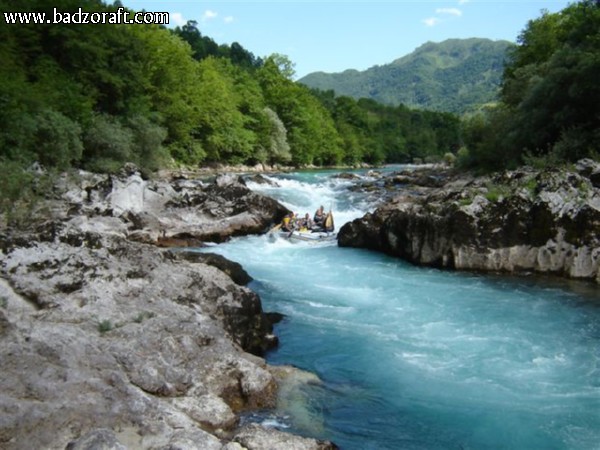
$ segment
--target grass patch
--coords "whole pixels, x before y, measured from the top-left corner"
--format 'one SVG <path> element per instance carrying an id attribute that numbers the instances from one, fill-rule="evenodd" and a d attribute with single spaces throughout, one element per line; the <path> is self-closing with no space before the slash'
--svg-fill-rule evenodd
<path id="1" fill-rule="evenodd" d="M 487 192 L 485 194 L 485 198 L 489 201 L 494 203 L 500 201 L 511 194 L 511 191 L 509 187 L 504 185 L 499 185 L 492 183 L 486 183 Z"/>
<path id="2" fill-rule="evenodd" d="M 142 323 L 144 320 L 153 318 L 156 314 L 154 312 L 142 311 L 132 320 L 136 323 Z"/>
<path id="3" fill-rule="evenodd" d="M 578 184 L 577 189 L 579 193 L 580 197 L 582 197 L 586 198 L 588 195 L 591 189 L 591 185 L 592 184 L 587 181 L 582 179 Z"/>
<path id="4" fill-rule="evenodd" d="M 8 305 L 8 298 L 6 297 L 0 297 L 0 308 L 1 308 L 5 309 Z"/>
<path id="5" fill-rule="evenodd" d="M 473 198 L 471 197 L 467 197 L 465 198 L 461 198 L 458 202 L 460 206 L 467 206 L 473 203 Z"/>
<path id="6" fill-rule="evenodd" d="M 539 170 L 543 170 L 561 167 L 565 166 L 565 157 L 555 150 L 550 151 L 552 152 L 540 155 L 535 155 L 530 152 L 526 152 L 523 156 L 523 162 L 527 165 Z"/>
<path id="7" fill-rule="evenodd" d="M 535 198 L 537 194 L 538 190 L 538 181 L 535 177 L 531 177 L 525 182 L 524 187 L 528 193 L 530 198 Z"/>
<path id="8" fill-rule="evenodd" d="M 110 320 L 102 320 L 98 325 L 98 331 L 102 334 L 112 330 L 114 326 Z"/>

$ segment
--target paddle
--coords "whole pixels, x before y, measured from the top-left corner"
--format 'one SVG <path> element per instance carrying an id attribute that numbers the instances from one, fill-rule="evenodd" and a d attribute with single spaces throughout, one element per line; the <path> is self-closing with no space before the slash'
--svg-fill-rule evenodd
<path id="1" fill-rule="evenodd" d="M 269 231 L 269 233 L 272 233 L 278 231 L 282 226 L 282 224 L 280 223 L 272 227 Z"/>
<path id="2" fill-rule="evenodd" d="M 330 208 L 329 212 L 326 217 L 324 224 L 324 228 L 328 235 L 330 231 L 333 232 L 334 228 L 333 216 L 332 211 L 332 207 L 330 203 Z"/>
<path id="3" fill-rule="evenodd" d="M 294 213 L 292 216 L 292 219 L 294 219 L 294 222 L 290 221 L 289 226 L 291 230 L 290 231 L 287 237 L 289 240 L 293 234 L 294 230 L 296 226 L 296 216 Z"/>

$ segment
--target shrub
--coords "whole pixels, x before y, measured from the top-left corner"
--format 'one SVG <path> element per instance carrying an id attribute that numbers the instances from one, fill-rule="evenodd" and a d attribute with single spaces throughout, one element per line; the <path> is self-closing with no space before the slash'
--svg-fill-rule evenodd
<path id="1" fill-rule="evenodd" d="M 455 164 L 457 167 L 465 169 L 470 167 L 471 165 L 471 158 L 470 153 L 467 147 L 461 147 L 457 152 Z"/>
<path id="2" fill-rule="evenodd" d="M 565 164 L 562 156 L 558 152 L 553 150 L 545 154 L 539 155 L 535 155 L 529 151 L 524 153 L 523 158 L 523 162 L 528 165 L 536 169 L 541 170 L 558 167 Z"/>
<path id="3" fill-rule="evenodd" d="M 131 161 L 131 151 L 134 138 L 133 132 L 129 129 L 125 127 L 114 117 L 104 114 L 98 114 L 93 118 L 91 123 L 84 135 L 84 148 L 85 166 L 92 170 L 112 169 L 116 164 L 120 167 L 122 163 Z"/>
<path id="4" fill-rule="evenodd" d="M 448 166 L 452 166 L 455 165 L 457 158 L 457 156 L 450 152 L 448 152 L 443 155 L 443 160 Z"/>
<path id="5" fill-rule="evenodd" d="M 473 198 L 471 197 L 464 197 L 466 198 L 461 198 L 459 201 L 459 205 L 461 206 L 465 206 L 469 205 L 473 203 Z"/>
<path id="6" fill-rule="evenodd" d="M 0 157 L 0 215 L 4 215 L 8 222 L 19 223 L 27 217 L 34 202 L 34 197 L 33 187 L 34 175 L 30 172 L 25 170 L 21 164 L 15 161 L 5 160 Z"/>
<path id="7" fill-rule="evenodd" d="M 188 142 L 171 145 L 169 149 L 172 156 L 176 161 L 185 165 L 192 166 L 199 165 L 207 156 L 206 152 L 199 141 L 193 140 L 189 140 Z"/>
<path id="8" fill-rule="evenodd" d="M 428 155 L 424 157 L 423 160 L 426 164 L 437 164 L 441 162 L 442 161 L 442 157 L 439 155 Z"/>
<path id="9" fill-rule="evenodd" d="M 17 200 L 30 191 L 33 175 L 25 171 L 21 164 L 15 161 L 6 160 L 0 158 L 0 212 L 8 212 Z"/>
<path id="10" fill-rule="evenodd" d="M 81 159 L 83 147 L 81 139 L 81 129 L 79 125 L 60 113 L 47 108 L 36 114 L 36 128 L 32 144 L 33 146 L 32 151 L 37 154 L 39 162 L 44 166 L 49 167 L 55 167 L 59 169 L 65 169 L 71 167 L 72 163 L 79 161 Z"/>
<path id="11" fill-rule="evenodd" d="M 169 152 L 162 146 L 167 136 L 167 130 L 151 122 L 148 118 L 141 116 L 137 116 L 128 120 L 128 125 L 133 135 L 133 139 L 131 152 L 133 161 L 141 168 L 146 170 L 153 171 L 166 166 L 170 158 Z"/>

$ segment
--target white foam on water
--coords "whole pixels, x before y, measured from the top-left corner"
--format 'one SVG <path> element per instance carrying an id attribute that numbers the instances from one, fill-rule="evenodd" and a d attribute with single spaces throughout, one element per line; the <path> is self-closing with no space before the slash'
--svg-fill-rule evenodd
<path id="1" fill-rule="evenodd" d="M 272 418 L 271 418 L 261 421 L 261 425 L 267 428 L 285 429 L 290 428 L 289 424 L 283 422 L 283 421 Z"/>

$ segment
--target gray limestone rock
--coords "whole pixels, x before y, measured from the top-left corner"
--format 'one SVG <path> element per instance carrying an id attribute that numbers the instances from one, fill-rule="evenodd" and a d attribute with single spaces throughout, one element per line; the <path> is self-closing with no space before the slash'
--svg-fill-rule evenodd
<path id="1" fill-rule="evenodd" d="M 219 175 L 210 185 L 197 180 L 145 180 L 132 166 L 119 175 L 99 175 L 81 171 L 76 177 L 65 175 L 57 184 L 53 197 L 44 204 L 45 218 L 64 221 L 70 219 L 92 231 L 117 234 L 141 242 L 172 246 L 199 245 L 205 241 L 222 242 L 233 236 L 261 233 L 286 215 L 287 209 L 274 200 L 251 191 L 241 177 L 228 174 Z"/>
<path id="2" fill-rule="evenodd" d="M 0 257 L 0 295 L 4 304 L 0 311 L 0 356 L 3 372 L 0 382 L 0 447 L 8 449 L 41 448 L 63 448 L 73 441 L 72 448 L 120 448 L 110 433 L 131 426 L 142 441 L 136 448 L 220 448 L 222 439 L 210 433 L 223 434 L 237 425 L 237 411 L 275 406 L 276 384 L 262 359 L 248 354 L 244 350 L 260 352 L 270 338 L 270 323 L 263 312 L 257 295 L 232 281 L 228 275 L 213 266 L 177 259 L 155 247 L 129 241 L 120 236 L 78 231 L 74 223 L 54 227 L 48 236 L 33 235 L 5 239 Z M 203 435 L 206 445 L 196 439 Z"/>
<path id="3" fill-rule="evenodd" d="M 126 450 L 125 446 L 119 442 L 112 430 L 104 429 L 97 429 L 87 433 L 76 441 L 71 442 L 66 446 L 66 450 Z"/>
<path id="4" fill-rule="evenodd" d="M 424 195 L 403 194 L 381 206 L 374 212 L 345 225 L 338 234 L 338 245 L 370 248 L 397 256 L 417 264 L 458 269 L 512 272 L 536 272 L 560 275 L 565 277 L 600 281 L 600 191 L 589 179 L 599 165 L 592 161 L 581 161 L 576 172 L 554 170 L 538 171 L 524 169 L 461 182 L 455 179 L 439 188 L 432 188 Z"/>
<path id="5" fill-rule="evenodd" d="M 217 255 L 164 251 L 157 246 L 201 245 L 205 241 L 223 241 L 234 235 L 262 232 L 288 212 L 274 200 L 251 192 L 240 177 L 225 174 L 209 184 L 187 177 L 171 181 L 143 179 L 133 164 L 117 175 L 98 175 L 85 172 L 60 178 L 28 225 L 20 229 L 0 230 L 0 402 L 0 449 L 28 449 L 114 450 L 129 449 L 242 449 L 234 440 L 240 411 L 275 407 L 277 399 L 277 382 L 260 355 L 278 343 L 272 332 L 272 318 L 263 312 L 259 297 L 245 286 L 251 279 L 241 266 Z M 265 448 L 278 448 L 282 442 L 294 442 L 293 436 L 284 441 L 278 433 L 265 435 L 263 429 L 246 429 L 240 436 Z"/>

